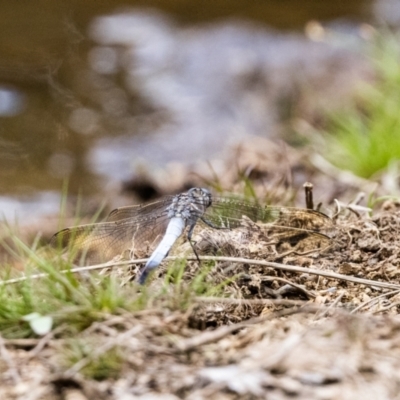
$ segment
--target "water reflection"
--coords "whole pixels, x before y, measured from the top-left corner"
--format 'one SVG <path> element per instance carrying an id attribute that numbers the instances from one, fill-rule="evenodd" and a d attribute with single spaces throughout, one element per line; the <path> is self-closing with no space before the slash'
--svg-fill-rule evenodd
<path id="1" fill-rule="evenodd" d="M 8 13 L 0 13 L 0 21 L 5 27 L 4 15 L 15 15 L 15 27 L 2 37 L 12 52 L 3 54 L 0 63 L 0 115 L 1 119 L 0 136 L 0 192 L 23 196 L 40 191 L 56 191 L 61 188 L 63 179 L 68 178 L 70 192 L 87 194 L 99 191 L 103 184 L 99 175 L 111 180 L 125 179 L 135 173 L 135 168 L 162 166 L 176 159 L 187 164 L 211 157 L 225 149 L 231 142 L 252 135 L 268 136 L 279 133 L 278 125 L 289 116 L 304 87 L 325 87 L 329 98 L 329 85 L 326 80 L 335 64 L 335 87 L 346 86 L 346 79 L 336 75 L 343 71 L 351 78 L 358 60 L 345 49 L 308 41 L 301 33 L 282 33 L 266 28 L 265 21 L 287 28 L 300 28 L 312 17 L 330 18 L 339 16 L 366 17 L 368 0 L 350 0 L 341 6 L 313 6 L 314 2 L 302 2 L 301 14 L 291 11 L 300 9 L 298 1 L 290 0 L 283 7 L 281 1 L 249 6 L 241 2 L 231 2 L 239 19 L 202 21 L 233 14 L 220 7 L 201 8 L 201 13 L 193 9 L 177 17 L 182 22 L 203 22 L 198 25 L 183 25 L 161 12 L 134 9 L 121 13 L 113 12 L 114 5 L 103 6 L 91 1 L 79 5 L 79 12 L 74 19 L 62 20 L 65 16 L 64 4 L 73 4 L 66 1 L 53 3 L 54 9 L 43 9 L 46 14 L 33 14 L 32 20 L 26 21 L 10 3 Z M 33 21 L 32 37 L 24 32 L 21 42 L 16 41 L 21 33 L 18 15 L 26 23 Z M 176 12 L 176 5 L 161 4 L 161 9 Z M 260 23 L 244 22 L 244 16 Z"/>
<path id="2" fill-rule="evenodd" d="M 10 87 L 0 86 L 0 117 L 8 117 L 15 116 L 21 113 L 25 107 L 25 97 L 22 93 L 15 89 Z"/>
<path id="3" fill-rule="evenodd" d="M 189 164 L 213 157 L 237 141 L 252 135 L 267 136 L 277 135 L 277 127 L 282 121 L 286 112 L 298 98 L 296 93 L 304 87 L 325 85 L 329 91 L 332 63 L 341 64 L 336 74 L 348 74 L 348 65 L 355 61 L 344 45 L 338 46 L 310 41 L 300 34 L 283 34 L 249 23 L 232 21 L 187 28 L 175 25 L 171 20 L 156 12 L 138 10 L 96 18 L 89 29 L 97 54 L 111 54 L 110 48 L 114 49 L 110 66 L 106 67 L 105 73 L 98 73 L 99 65 L 91 63 L 93 79 L 98 79 L 107 89 L 107 97 L 96 96 L 103 112 L 107 112 L 107 102 L 118 102 L 118 96 L 112 99 L 115 92 L 122 99 L 130 99 L 130 106 L 141 104 L 142 109 L 131 109 L 124 119 L 122 111 L 117 123 L 109 111 L 108 123 L 114 123 L 114 134 L 119 138 L 107 136 L 93 143 L 88 158 L 92 169 L 110 179 L 126 179 L 134 174 L 135 165 L 147 164 L 148 168 L 159 167 L 176 160 Z"/>
<path id="4" fill-rule="evenodd" d="M 9 223 L 39 222 L 43 216 L 48 215 L 57 214 L 60 206 L 60 192 L 51 192 L 41 191 L 43 192 L 38 192 L 29 196 L 19 196 L 18 199 L 5 196 L 0 196 L 0 218 L 2 220 L 4 216 Z"/>

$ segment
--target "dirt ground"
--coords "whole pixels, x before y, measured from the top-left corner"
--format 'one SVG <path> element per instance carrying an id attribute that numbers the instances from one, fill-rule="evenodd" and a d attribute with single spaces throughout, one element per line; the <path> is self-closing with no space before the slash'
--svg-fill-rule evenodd
<path id="1" fill-rule="evenodd" d="M 104 322 L 93 324 L 78 335 L 93 344 L 93 351 L 67 369 L 59 358 L 60 349 L 68 344 L 68 339 L 53 332 L 41 338 L 21 339 L 0 339 L 0 399 L 64 399 L 73 400 L 96 399 L 258 399 L 400 399 L 400 285 L 398 281 L 400 273 L 400 202 L 390 199 L 378 201 L 370 213 L 364 198 L 374 189 L 376 198 L 386 194 L 387 176 L 373 183 L 336 171 L 313 156 L 282 146 L 263 141 L 237 147 L 226 159 L 217 176 L 224 176 L 221 186 L 243 192 L 243 172 L 252 183 L 257 195 L 267 194 L 272 203 L 304 205 L 302 183 L 310 180 L 314 186 L 314 202 L 330 208 L 330 216 L 319 228 L 304 226 L 300 235 L 283 231 L 272 234 L 270 227 L 251 223 L 237 230 L 225 232 L 201 228 L 196 233 L 197 248 L 200 256 L 221 256 L 206 279 L 216 285 L 232 277 L 237 277 L 224 287 L 224 297 L 197 297 L 186 311 L 181 311 L 177 307 L 151 308 L 135 313 L 108 316 Z M 102 354 L 124 360 L 122 369 L 112 376 L 88 379 L 84 373 L 94 359 L 100 358 Z M 183 188 L 190 184 L 205 186 L 212 178 L 189 170 L 180 183 Z M 197 261 L 188 261 L 183 281 L 189 285 L 199 268 Z M 162 283 L 166 262 L 149 285 L 156 290 Z M 137 270 L 119 267 L 107 273 L 122 274 L 122 280 Z M 177 255 L 188 250 L 188 242 L 175 249 Z M 148 179 L 147 185 L 157 185 L 157 177 Z"/>

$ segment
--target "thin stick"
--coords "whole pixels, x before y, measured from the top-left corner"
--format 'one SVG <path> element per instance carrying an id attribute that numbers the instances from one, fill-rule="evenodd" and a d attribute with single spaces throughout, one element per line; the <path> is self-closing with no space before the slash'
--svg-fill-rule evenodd
<path id="1" fill-rule="evenodd" d="M 128 266 L 128 265 L 144 263 L 148 260 L 146 257 L 145 259 L 141 259 L 125 261 L 113 262 L 109 262 L 101 264 L 97 264 L 92 266 L 76 267 L 70 269 L 59 271 L 61 273 L 76 273 L 89 271 L 110 268 L 121 266 Z M 50 275 L 47 273 L 37 273 L 39 274 L 28 275 L 17 278 L 10 279 L 8 280 L 0 281 L 0 285 L 11 284 L 22 282 L 28 279 L 32 280 L 37 279 L 48 277 Z M 170 260 L 170 257 L 165 258 Z"/>
<path id="2" fill-rule="evenodd" d="M 282 282 L 297 289 L 299 291 L 306 295 L 309 298 L 316 298 L 317 296 L 313 293 L 308 291 L 301 285 L 294 283 L 286 279 L 278 277 L 267 277 L 262 279 L 264 281 L 274 281 L 274 280 Z M 281 293 L 276 293 L 279 294 Z"/>
<path id="3" fill-rule="evenodd" d="M 334 301 L 334 302 L 324 309 L 323 308 L 323 312 L 319 315 L 316 314 L 314 320 L 315 321 L 319 319 L 322 319 L 331 309 L 335 308 L 340 301 L 343 297 L 345 293 L 344 290 Z"/>
<path id="4" fill-rule="evenodd" d="M 313 184 L 309 182 L 307 182 L 303 184 L 303 187 L 305 191 L 305 194 L 306 208 L 312 210 L 314 209 L 313 196 Z"/>
<path id="5" fill-rule="evenodd" d="M 383 308 L 379 310 L 373 312 L 372 314 L 374 314 L 374 315 L 382 312 L 387 311 L 392 308 L 395 307 L 396 307 L 400 305 L 400 301 L 399 301 L 392 303 L 386 307 Z"/>
<path id="6" fill-rule="evenodd" d="M 368 286 L 400 290 L 400 285 L 390 283 L 354 277 L 333 272 L 315 269 L 260 260 L 256 260 L 243 258 L 227 257 L 199 256 L 200 260 L 209 261 L 220 261 L 256 265 L 262 266 L 279 270 L 283 270 L 302 274 L 305 273 L 313 275 L 322 276 L 330 279 L 334 279 L 346 281 Z M 134 264 L 145 263 L 148 259 L 139 259 L 133 260 L 111 263 L 113 262 L 84 267 L 77 267 L 60 271 L 60 273 L 76 273 L 86 271 L 130 265 Z M 14 279 L 0 281 L 0 285 L 18 283 L 30 279 L 36 279 L 49 276 L 45 273 L 38 274 Z M 171 256 L 165 258 L 164 261 L 174 261 L 182 258 L 183 257 Z M 191 261 L 197 261 L 197 258 L 193 257 L 187 257 L 186 260 Z"/>
<path id="7" fill-rule="evenodd" d="M 295 306 L 302 306 L 310 303 L 307 301 L 296 300 L 284 299 L 246 299 L 230 298 L 208 297 L 204 297 L 200 296 L 195 298 L 195 302 L 208 303 L 223 303 L 231 305 L 272 305 Z"/>
<path id="8" fill-rule="evenodd" d="M 313 275 L 322 276 L 327 278 L 347 281 L 364 285 L 369 286 L 394 289 L 400 289 L 400 285 L 384 282 L 354 277 L 333 272 L 309 268 L 266 261 L 248 259 L 244 258 L 224 257 L 202 256 L 199 259 L 206 261 L 221 261 L 248 264 L 269 267 L 275 269 L 299 273 L 307 273 Z M 195 260 L 192 256 L 186 259 L 189 260 Z"/>
<path id="9" fill-rule="evenodd" d="M 400 290 L 393 290 L 395 291 L 388 292 L 378 296 L 370 299 L 367 301 L 362 303 L 350 312 L 350 314 L 354 314 L 355 313 L 366 306 L 370 304 L 371 307 L 372 305 L 372 304 L 376 302 L 380 299 L 385 297 L 397 294 L 400 292 Z"/>

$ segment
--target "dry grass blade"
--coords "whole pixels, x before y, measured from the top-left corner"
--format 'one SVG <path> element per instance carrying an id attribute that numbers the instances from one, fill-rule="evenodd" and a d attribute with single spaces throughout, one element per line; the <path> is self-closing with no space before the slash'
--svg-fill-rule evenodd
<path id="1" fill-rule="evenodd" d="M 388 311 L 389 310 L 400 305 L 400 301 L 399 301 L 392 303 L 386 307 L 383 308 L 379 310 L 373 312 L 373 314 L 377 314 Z"/>
<path id="2" fill-rule="evenodd" d="M 309 298 L 315 298 L 316 296 L 315 294 L 309 291 L 308 291 L 301 285 L 295 283 L 286 279 L 278 277 L 273 277 L 269 278 L 265 278 L 262 280 L 267 281 L 279 281 L 285 283 L 291 287 L 296 289 L 300 292 L 302 293 Z M 281 292 L 278 293 L 281 294 Z"/>
<path id="3" fill-rule="evenodd" d="M 217 261 L 237 263 L 269 267 L 270 268 L 304 274 L 303 273 L 320 276 L 327 278 L 346 281 L 368 286 L 400 290 L 400 285 L 391 283 L 374 280 L 359 278 L 353 276 L 345 275 L 333 272 L 320 270 L 304 267 L 273 262 L 243 258 L 215 256 L 199 256 L 199 259 L 205 261 Z M 91 266 L 81 267 L 77 267 L 60 271 L 60 273 L 77 273 L 87 271 L 124 266 L 135 264 L 140 264 L 145 263 L 148 259 L 139 259 L 135 260 L 123 261 L 114 263 L 110 262 Z M 12 284 L 24 281 L 28 279 L 40 279 L 49 275 L 45 273 L 39 273 L 41 274 L 36 274 L 8 280 L 0 281 L 0 285 Z M 164 261 L 173 261 L 181 259 L 181 257 L 171 256 L 165 258 Z M 197 261 L 197 258 L 193 257 L 187 257 L 187 261 Z"/>
<path id="4" fill-rule="evenodd" d="M 344 290 L 334 301 L 332 304 L 331 304 L 318 315 L 315 316 L 314 320 L 318 320 L 321 319 L 326 316 L 326 315 L 331 309 L 336 307 L 337 305 L 341 300 L 345 294 Z"/>
<path id="5" fill-rule="evenodd" d="M 293 306 L 302 306 L 308 303 L 308 301 L 295 300 L 285 299 L 241 299 L 231 298 L 209 297 L 196 297 L 194 301 L 201 303 L 222 303 L 232 305 L 270 305 Z"/>
<path id="6" fill-rule="evenodd" d="M 289 265 L 273 262 L 258 260 L 254 260 L 242 258 L 228 257 L 223 257 L 201 256 L 199 260 L 210 261 L 214 260 L 217 261 L 221 261 L 256 265 L 268 267 L 275 269 L 299 273 L 307 273 L 313 275 L 322 276 L 328 278 L 347 281 L 364 285 L 385 288 L 396 289 L 400 289 L 400 285 L 378 281 L 354 277 L 355 276 L 349 276 L 333 272 L 313 269 L 312 268 Z M 194 260 L 196 259 L 191 257 L 187 260 Z"/>
<path id="7" fill-rule="evenodd" d="M 369 305 L 371 305 L 377 302 L 379 299 L 400 293 L 400 290 L 393 290 L 395 291 L 388 292 L 368 300 L 362 303 L 350 312 L 353 314 L 364 308 Z"/>
<path id="8" fill-rule="evenodd" d="M 147 258 L 145 259 L 141 259 L 125 261 L 113 262 L 109 262 L 90 266 L 78 267 L 73 268 L 60 271 L 60 273 L 78 273 L 104 269 L 109 268 L 123 266 L 128 266 L 134 264 L 139 264 L 147 262 Z M 47 273 L 37 273 L 39 274 L 34 274 L 27 276 L 23 276 L 18 278 L 14 278 L 2 281 L 0 281 L 0 285 L 3 285 L 19 283 L 25 281 L 29 279 L 33 280 L 47 277 L 50 275 Z"/>

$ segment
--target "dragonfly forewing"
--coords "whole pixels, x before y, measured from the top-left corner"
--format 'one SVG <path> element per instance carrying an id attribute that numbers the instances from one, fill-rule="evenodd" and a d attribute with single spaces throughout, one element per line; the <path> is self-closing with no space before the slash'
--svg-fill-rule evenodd
<path id="1" fill-rule="evenodd" d="M 153 216 L 162 215 L 164 210 L 170 205 L 174 197 L 175 196 L 166 196 L 160 200 L 148 203 L 137 205 L 121 207 L 113 210 L 108 216 L 106 220 L 108 222 L 112 222 L 130 218 L 131 219 L 144 218 L 148 216 Z"/>
<path id="2" fill-rule="evenodd" d="M 51 243 L 55 246 L 63 248 L 68 248 L 74 256 L 75 261 L 79 260 L 83 264 L 94 264 L 109 261 L 127 251 L 146 248 L 153 249 L 161 240 L 169 220 L 164 212 L 151 216 L 132 218 L 127 218 L 115 221 L 85 225 L 65 229 L 59 232 L 52 238 Z"/>

